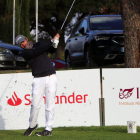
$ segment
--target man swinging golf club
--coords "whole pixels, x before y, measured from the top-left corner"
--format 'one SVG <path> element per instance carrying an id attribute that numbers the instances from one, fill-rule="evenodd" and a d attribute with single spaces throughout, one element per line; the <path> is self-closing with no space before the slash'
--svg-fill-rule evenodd
<path id="1" fill-rule="evenodd" d="M 26 37 L 22 35 L 18 35 L 15 40 L 16 44 L 23 48 L 23 56 L 31 68 L 32 70 L 33 79 L 32 90 L 32 94 L 31 107 L 29 121 L 29 128 L 25 131 L 24 135 L 26 136 L 30 136 L 34 130 L 38 127 L 37 121 L 39 110 L 41 106 L 41 102 L 43 98 L 44 93 L 46 98 L 45 111 L 45 120 L 46 118 L 45 130 L 41 132 L 36 132 L 35 134 L 38 136 L 51 136 L 52 131 L 52 127 L 54 119 L 54 112 L 55 100 L 57 84 L 57 80 L 56 73 L 51 61 L 47 55 L 48 52 L 52 53 L 55 52 L 56 49 L 59 41 L 59 34 L 56 34 L 53 39 L 45 43 L 40 41 L 34 44 L 30 43 Z"/>
<path id="2" fill-rule="evenodd" d="M 47 52 L 53 53 L 57 47 L 59 40 L 60 34 L 67 18 L 75 1 L 76 0 L 74 0 L 63 23 L 60 30 L 60 33 L 55 35 L 54 38 L 46 43 L 42 42 L 38 42 L 34 44 L 30 43 L 27 38 L 22 35 L 18 35 L 15 40 L 16 44 L 23 48 L 24 49 L 23 54 L 24 59 L 28 62 L 29 65 L 32 69 L 32 74 L 34 77 L 32 87 L 32 98 L 30 114 L 29 123 L 29 128 L 25 131 L 24 135 L 26 136 L 30 136 L 31 135 L 33 130 L 34 130 L 38 127 L 37 120 L 38 115 L 41 104 L 41 100 L 42 100 L 44 93 L 46 97 L 45 113 L 46 121 L 45 130 L 41 132 L 34 133 L 38 136 L 51 136 L 52 130 L 52 126 L 54 118 L 54 113 L 56 86 L 57 88 L 57 78 L 55 74 L 56 73 L 51 61 L 47 56 Z"/>

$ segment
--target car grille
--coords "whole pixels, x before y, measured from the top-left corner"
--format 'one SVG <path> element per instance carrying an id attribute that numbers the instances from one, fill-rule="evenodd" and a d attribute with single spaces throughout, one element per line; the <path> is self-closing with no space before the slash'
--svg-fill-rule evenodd
<path id="1" fill-rule="evenodd" d="M 117 43 L 119 45 L 124 46 L 124 36 L 117 36 L 113 37 L 112 41 L 115 43 Z"/>
<path id="2" fill-rule="evenodd" d="M 6 66 L 15 66 L 14 61 L 0 61 L 0 65 L 3 66 L 1 65 Z"/>
<path id="3" fill-rule="evenodd" d="M 20 50 L 11 50 L 14 55 L 21 55 L 22 53 L 22 51 Z"/>

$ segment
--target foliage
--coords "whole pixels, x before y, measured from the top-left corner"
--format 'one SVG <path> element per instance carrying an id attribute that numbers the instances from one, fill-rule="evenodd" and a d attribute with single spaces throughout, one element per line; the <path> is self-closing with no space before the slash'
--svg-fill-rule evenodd
<path id="1" fill-rule="evenodd" d="M 15 0 L 15 8 L 16 6 L 15 12 L 16 16 L 15 17 L 16 19 L 15 26 L 16 24 L 15 29 L 15 34 L 16 36 L 20 34 L 24 34 L 26 36 L 30 39 L 31 38 L 30 35 L 30 31 L 29 29 L 30 25 L 29 18 L 29 14 L 30 0 Z M 1 0 L 0 3 L 1 4 L 7 8 L 2 12 L 0 12 L 1 13 L 0 20 L 1 26 L 2 28 L 0 30 L 1 31 L 0 38 L 3 42 L 12 43 L 13 35 L 13 1 L 9 0 L 4 1 L 6 2 L 1 2 L 3 1 Z"/>
<path id="2" fill-rule="evenodd" d="M 1 24 L 2 26 L 1 31 L 2 35 L 1 33 L 0 37 L 2 41 L 11 42 L 12 41 L 12 37 L 11 39 L 13 33 L 12 32 L 12 26 L 8 26 L 11 25 L 12 25 L 12 14 L 11 16 L 12 6 L 11 8 L 12 1 L 9 1 L 7 0 L 6 3 L 2 3 L 7 5 L 5 11 L 4 16 L 0 18 L 1 20 Z"/>

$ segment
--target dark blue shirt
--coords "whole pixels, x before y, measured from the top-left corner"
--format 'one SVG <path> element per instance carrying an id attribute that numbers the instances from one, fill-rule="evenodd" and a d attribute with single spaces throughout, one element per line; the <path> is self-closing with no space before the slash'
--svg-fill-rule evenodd
<path id="1" fill-rule="evenodd" d="M 54 53 L 56 49 L 52 46 L 52 42 L 50 41 L 46 42 L 42 42 L 40 41 L 38 42 L 34 44 L 33 43 L 33 48 L 31 49 L 24 49 L 23 52 L 23 56 L 24 58 L 27 62 L 31 68 L 32 70 L 32 75 L 35 77 L 42 77 L 47 76 L 52 74 L 56 74 L 55 69 L 50 59 L 47 55 L 48 52 L 53 53 Z"/>

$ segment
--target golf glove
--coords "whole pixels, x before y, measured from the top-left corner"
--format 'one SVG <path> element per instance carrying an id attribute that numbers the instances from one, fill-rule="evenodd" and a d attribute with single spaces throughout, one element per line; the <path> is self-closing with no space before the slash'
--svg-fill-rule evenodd
<path id="1" fill-rule="evenodd" d="M 53 44 L 53 47 L 56 48 L 58 47 L 59 39 L 60 38 L 55 37 L 53 41 L 52 40 Z"/>

